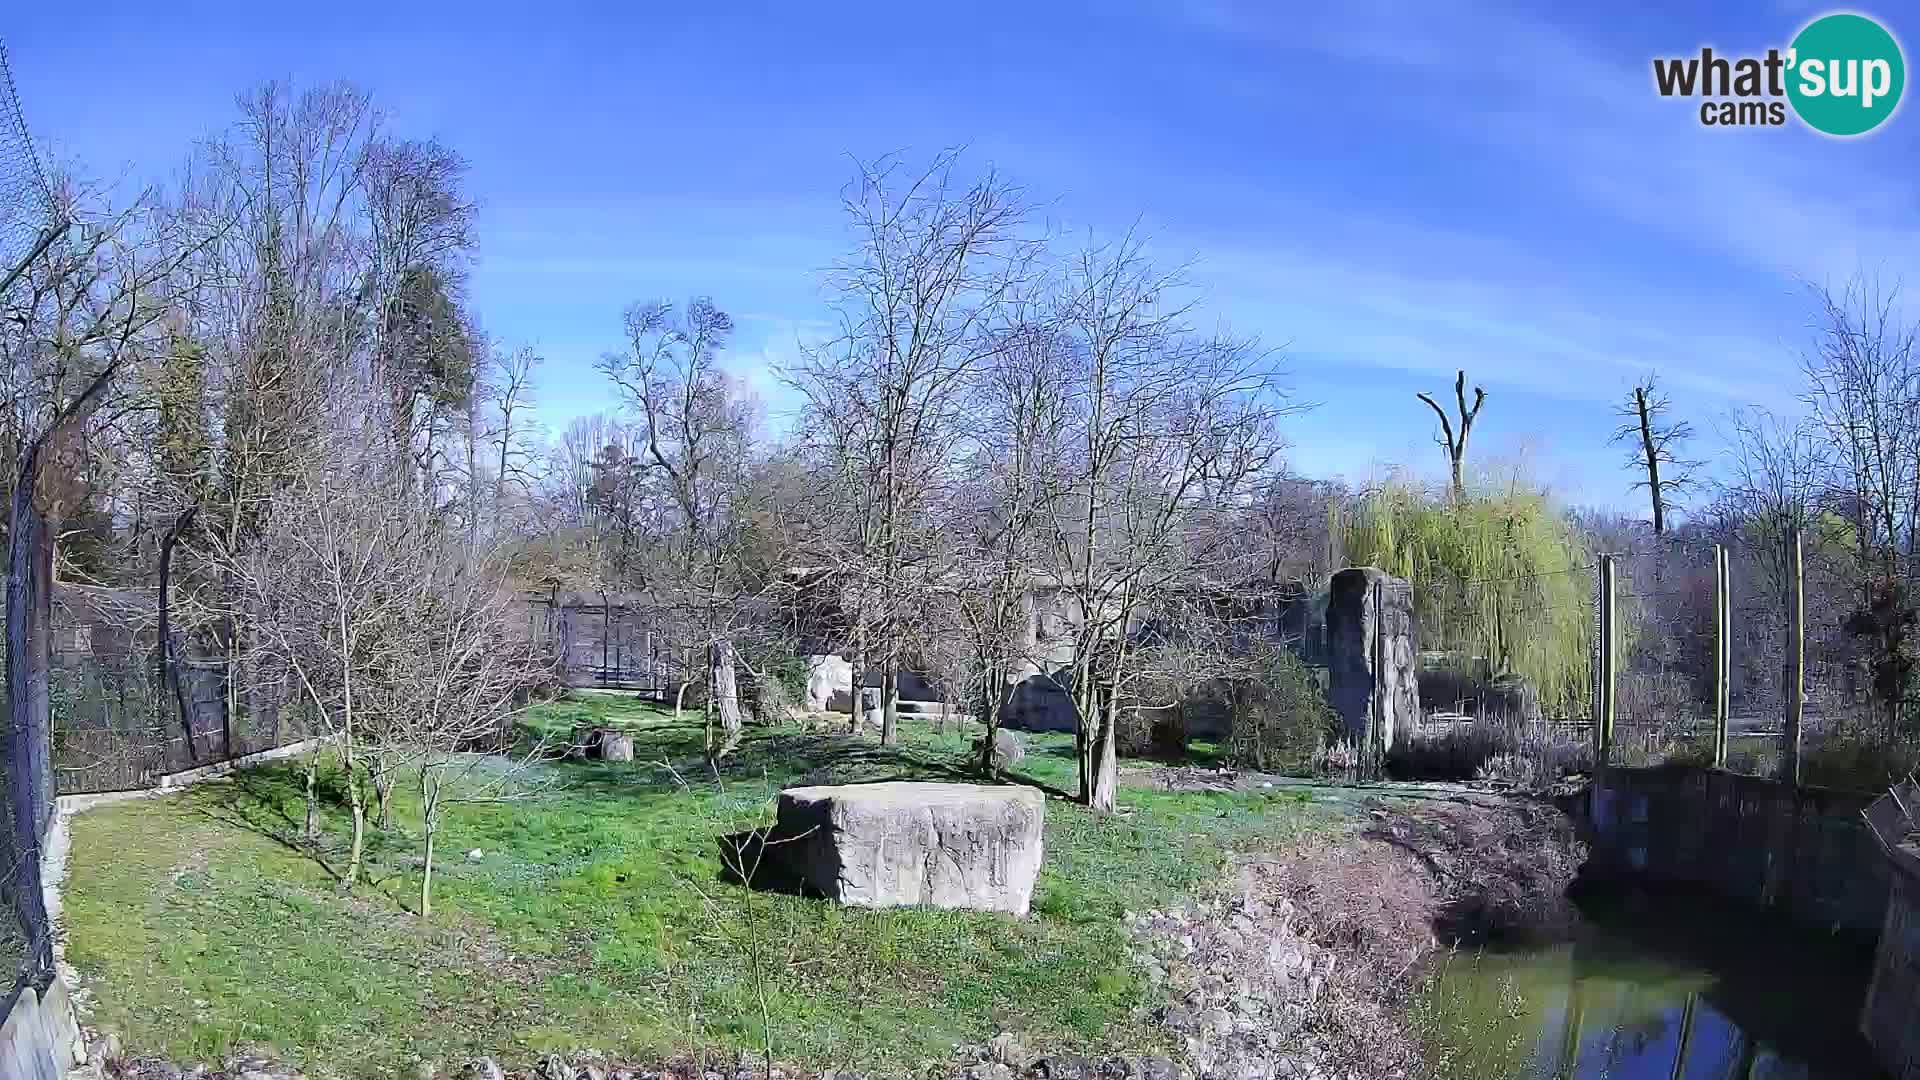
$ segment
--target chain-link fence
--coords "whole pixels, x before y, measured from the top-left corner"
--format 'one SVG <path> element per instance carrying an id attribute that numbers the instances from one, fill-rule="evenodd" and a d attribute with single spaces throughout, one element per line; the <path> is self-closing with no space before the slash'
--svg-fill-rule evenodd
<path id="1" fill-rule="evenodd" d="M 40 982 L 51 976 L 51 928 L 41 896 L 38 866 L 39 848 L 48 815 L 28 777 L 45 777 L 45 760 L 23 742 L 9 741 L 8 753 L 0 758 L 0 857 L 0 893 L 15 917 L 0 921 L 0 960 L 22 974 L 12 991 L 16 995 L 29 982 Z M 64 219 L 25 122 L 4 45 L 0 43 L 0 298 L 7 296 L 37 256 L 64 231 Z M 16 818 L 33 824 L 15 829 Z"/>

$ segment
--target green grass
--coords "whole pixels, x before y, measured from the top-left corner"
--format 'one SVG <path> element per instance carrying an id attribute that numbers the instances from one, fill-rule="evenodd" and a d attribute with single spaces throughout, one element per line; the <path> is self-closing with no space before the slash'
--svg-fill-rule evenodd
<path id="1" fill-rule="evenodd" d="M 757 729 L 715 775 L 704 767 L 702 728 L 632 700 L 594 696 L 544 705 L 529 727 L 560 732 L 587 718 L 636 731 L 636 763 L 563 762 L 538 766 L 523 799 L 450 805 L 440 833 L 433 918 L 416 915 L 420 869 L 418 799 L 403 786 L 396 795 L 394 826 L 369 840 L 370 882 L 344 894 L 328 868 L 342 865 L 347 823 L 338 775 L 325 784 L 325 843 L 310 853 L 296 843 L 303 811 L 297 765 L 262 769 L 176 796 L 105 807 L 75 818 L 67 913 L 70 957 L 99 991 L 97 1020 L 121 1031 L 130 1050 L 201 1061 L 255 1046 L 323 1075 L 392 1075 L 419 1059 L 452 1063 L 481 1052 L 520 1062 L 547 1050 L 594 1050 L 631 1059 L 759 1047 L 765 1033 L 757 990 L 764 988 L 777 1059 L 894 1072 L 949 1055 L 953 1043 L 1016 1028 L 1047 1044 L 1110 1044 L 1140 1037 L 1127 1022 L 1145 987 L 1124 952 L 1121 913 L 1164 905 L 1210 884 L 1231 850 L 1275 845 L 1328 819 L 1294 792 L 1233 795 L 1123 790 L 1123 815 L 1100 818 L 1058 798 L 1049 800 L 1045 860 L 1031 919 L 919 909 L 870 912 L 722 884 L 718 837 L 769 819 L 771 795 L 789 784 L 894 778 L 966 779 L 967 736 L 910 728 L 896 749 L 849 737 Z M 1074 786 L 1071 739 L 1034 736 L 1020 779 L 1063 791 Z"/>

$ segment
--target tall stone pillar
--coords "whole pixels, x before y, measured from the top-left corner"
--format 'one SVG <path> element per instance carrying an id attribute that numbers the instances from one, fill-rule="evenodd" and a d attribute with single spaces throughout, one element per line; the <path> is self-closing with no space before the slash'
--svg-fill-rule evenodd
<path id="1" fill-rule="evenodd" d="M 1339 720 L 1344 738 L 1361 748 L 1370 748 L 1384 754 L 1418 722 L 1417 656 L 1410 584 L 1376 567 L 1342 569 L 1332 577 L 1326 619 L 1326 640 L 1330 703 Z"/>

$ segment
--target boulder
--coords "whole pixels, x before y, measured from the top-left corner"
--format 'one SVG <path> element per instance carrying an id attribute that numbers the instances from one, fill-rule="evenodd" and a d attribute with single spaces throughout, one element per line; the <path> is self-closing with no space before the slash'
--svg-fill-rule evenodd
<path id="1" fill-rule="evenodd" d="M 1023 760 L 1026 754 L 1024 741 L 1018 733 L 1005 728 L 996 728 L 993 737 L 993 747 L 991 755 L 991 764 L 994 771 L 1002 771 Z M 976 756 L 982 751 L 984 739 L 975 740 L 974 747 Z"/>
<path id="2" fill-rule="evenodd" d="M 851 711 L 852 667 L 850 662 L 836 653 L 808 656 L 805 709 L 810 712 L 837 711 Z"/>
<path id="3" fill-rule="evenodd" d="M 792 788 L 780 793 L 773 836 L 764 850 L 803 889 L 848 905 L 865 907 L 926 906 L 1027 914 L 1042 856 L 1044 797 L 1032 788 L 916 782 L 883 783 Z"/>

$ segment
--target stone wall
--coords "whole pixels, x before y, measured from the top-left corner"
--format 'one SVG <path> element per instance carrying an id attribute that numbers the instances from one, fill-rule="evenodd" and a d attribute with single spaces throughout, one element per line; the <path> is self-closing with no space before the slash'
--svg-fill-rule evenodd
<path id="1" fill-rule="evenodd" d="M 1719 771 L 1679 767 L 1631 768 L 1609 768 L 1590 792 L 1591 871 L 1699 887 L 1741 904 L 1779 911 L 1809 926 L 1874 934 L 1882 929 L 1890 890 L 1890 867 L 1861 813 L 1873 802 L 1873 796 L 1806 787 L 1797 789 L 1774 780 Z"/>
<path id="2" fill-rule="evenodd" d="M 1037 731 L 1072 731 L 1078 726 L 1069 691 L 1077 634 L 1086 617 L 1072 592 L 1051 581 L 1036 581 L 1028 587 L 1024 600 L 1027 616 L 1001 719 L 1008 727 Z M 835 628 L 844 621 L 844 600 L 825 579 L 814 585 L 806 573 L 795 571 L 794 629 L 809 668 L 809 709 L 848 712 L 851 702 L 847 654 L 828 651 L 845 642 Z M 1258 583 L 1213 598 L 1232 607 L 1241 630 L 1236 639 L 1243 645 L 1254 637 L 1288 642 L 1310 665 L 1328 663 L 1323 624 L 1312 591 L 1300 582 Z M 900 695 L 907 700 L 938 700 L 938 691 L 911 668 L 912 658 L 899 674 Z M 1208 725 L 1206 709 L 1198 709 L 1199 726 L 1190 726 L 1189 735 L 1218 738 L 1226 733 L 1223 725 Z M 882 672 L 868 669 L 863 683 L 870 688 L 880 686 Z M 957 614 L 950 618 L 935 613 L 931 618 L 938 624 L 957 627 Z M 1147 628 L 1135 624 L 1128 632 L 1140 635 Z"/>

